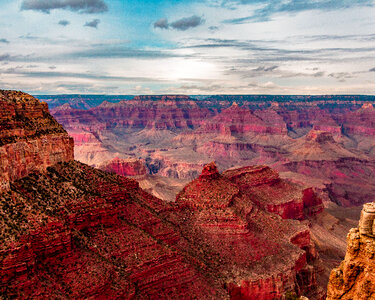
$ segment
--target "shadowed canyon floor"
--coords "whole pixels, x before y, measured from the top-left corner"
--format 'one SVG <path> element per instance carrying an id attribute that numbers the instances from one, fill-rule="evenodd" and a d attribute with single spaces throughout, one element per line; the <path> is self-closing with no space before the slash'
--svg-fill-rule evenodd
<path id="1" fill-rule="evenodd" d="M 0 292 L 3 297 L 32 298 L 150 298 L 273 299 L 291 295 L 304 295 L 314 299 L 324 299 L 325 289 L 319 283 L 324 272 L 322 262 L 310 237 L 309 219 L 321 215 L 322 201 L 312 189 L 280 178 L 277 172 L 266 166 L 257 166 L 232 169 L 220 174 L 214 162 L 205 166 L 199 176 L 180 191 L 175 202 L 168 203 L 153 196 L 141 189 L 135 180 L 97 169 L 73 160 L 73 143 L 56 143 L 50 148 L 43 147 L 49 143 L 48 137 L 58 131 L 61 139 L 71 140 L 59 124 L 44 119 L 52 120 L 45 105 L 25 94 L 3 91 L 0 103 L 7 103 L 0 116 L 1 124 L 14 124 L 8 120 L 19 120 L 9 129 L 15 130 L 23 127 L 22 122 L 30 124 L 35 133 L 20 140 L 11 139 L 1 146 L 0 167 L 9 166 L 8 148 L 20 162 L 16 165 L 12 165 L 0 196 L 1 244 L 0 255 Z M 114 159 L 111 166 L 120 172 L 131 171 L 132 176 L 147 176 L 137 161 Z M 22 171 L 34 158 L 36 167 Z M 17 143 L 27 143 L 31 151 L 25 151 Z M 15 109 L 15 114 L 9 119 L 8 107 Z M 49 124 L 56 124 L 52 134 L 48 129 Z M 28 110 L 23 110 L 26 104 L 31 105 Z M 41 110 L 37 115 L 28 113 Z"/>

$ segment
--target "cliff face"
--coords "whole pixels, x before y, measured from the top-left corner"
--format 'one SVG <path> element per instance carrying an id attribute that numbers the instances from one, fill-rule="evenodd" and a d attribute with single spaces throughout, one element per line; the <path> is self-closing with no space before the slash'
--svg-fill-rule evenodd
<path id="1" fill-rule="evenodd" d="M 108 128 L 125 128 L 150 129 L 155 128 L 159 130 L 176 130 L 194 128 L 198 127 L 205 118 L 213 116 L 215 113 L 207 109 L 201 108 L 187 96 L 136 96 L 133 100 L 120 102 L 115 104 L 105 103 L 91 110 L 92 114 L 106 123 Z"/>
<path id="2" fill-rule="evenodd" d="M 184 219 L 182 224 L 188 235 L 194 233 L 195 239 L 204 241 L 213 249 L 218 249 L 220 254 L 220 267 L 217 274 L 225 274 L 225 284 L 232 299 L 281 299 L 288 293 L 308 296 L 312 299 L 323 299 L 324 293 L 319 288 L 316 281 L 317 271 L 315 265 L 319 260 L 310 239 L 310 233 L 308 227 L 295 220 L 284 220 L 267 211 L 272 211 L 268 205 L 264 211 L 259 204 L 263 201 L 270 203 L 284 202 L 275 196 L 283 197 L 290 186 L 276 187 L 273 197 L 267 192 L 257 194 L 248 186 L 257 186 L 258 191 L 274 184 L 279 181 L 278 174 L 265 167 L 251 167 L 232 170 L 220 174 L 217 170 L 215 163 L 205 166 L 200 177 L 187 185 L 178 195 L 176 201 L 179 210 L 190 217 Z M 303 213 L 297 209 L 297 213 L 286 215 L 277 211 L 284 218 L 303 218 Z M 295 188 L 294 192 L 301 196 L 296 202 L 302 203 L 302 191 Z"/>
<path id="3" fill-rule="evenodd" d="M 315 215 L 319 213 L 323 210 L 322 200 L 317 196 L 311 188 L 303 189 L 299 186 L 288 181 L 280 178 L 278 172 L 266 166 L 258 166 L 254 167 L 246 167 L 233 170 L 224 171 L 223 176 L 234 182 L 239 186 L 241 191 L 248 194 L 258 206 L 270 212 L 278 214 L 284 219 L 289 219 L 304 220 L 306 217 Z"/>
<path id="4" fill-rule="evenodd" d="M 31 96 L 20 92 L 8 91 L 0 91 L 0 191 L 6 190 L 9 186 L 9 182 L 16 180 L 25 176 L 31 172 L 37 170 L 41 171 L 56 163 L 69 161 L 73 159 L 73 139 L 71 139 L 61 125 L 57 123 L 49 113 L 47 105 L 40 102 Z"/>
<path id="5" fill-rule="evenodd" d="M 364 205 L 361 216 L 359 227 L 351 229 L 347 237 L 347 250 L 345 258 L 338 268 L 332 270 L 329 281 L 328 288 L 328 299 L 375 299 L 375 212 L 375 203 L 369 203 Z"/>
<path id="6" fill-rule="evenodd" d="M 145 165 L 145 163 L 143 160 L 133 159 L 124 159 L 116 158 L 107 162 L 106 162 L 99 166 L 99 168 L 107 172 L 115 173 L 124 176 L 134 176 L 141 177 L 146 175 L 147 173 Z"/>
<path id="7" fill-rule="evenodd" d="M 104 297 L 108 299 L 137 297 L 141 298 L 173 295 L 175 297 L 184 297 L 188 294 L 198 298 L 205 297 L 225 298 L 225 291 L 212 279 L 206 279 L 207 274 L 199 269 L 203 263 L 198 256 L 195 261 L 188 252 L 181 251 L 190 244 L 181 235 L 175 226 L 160 218 L 159 213 L 167 207 L 159 200 L 142 191 L 136 182 L 121 176 L 106 173 L 73 161 L 50 167 L 44 174 L 36 173 L 13 183 L 10 191 L 0 196 L 0 209 L 2 220 L 0 268 L 0 293 L 4 296 L 24 299 L 31 298 L 73 298 Z"/>

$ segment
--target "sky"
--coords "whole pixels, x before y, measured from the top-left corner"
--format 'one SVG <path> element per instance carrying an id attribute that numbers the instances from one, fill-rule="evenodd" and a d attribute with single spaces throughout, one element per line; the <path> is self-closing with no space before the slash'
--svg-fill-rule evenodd
<path id="1" fill-rule="evenodd" d="M 207 94 L 366 94 L 375 95 L 375 0 L 267 0 L 143 0 L 0 0 L 0 89 L 13 89 L 35 94 L 186 94 L 192 95 Z"/>

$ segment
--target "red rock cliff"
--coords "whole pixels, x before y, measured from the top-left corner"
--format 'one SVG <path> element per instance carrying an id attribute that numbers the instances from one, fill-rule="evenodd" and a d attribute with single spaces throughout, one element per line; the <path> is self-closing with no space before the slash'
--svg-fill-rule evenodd
<path id="1" fill-rule="evenodd" d="M 256 194 L 244 188 L 244 180 L 240 178 L 246 173 L 254 173 L 258 175 L 247 177 L 248 185 L 260 186 L 270 184 L 280 180 L 277 174 L 262 167 L 244 168 L 227 171 L 223 175 L 218 172 L 215 164 L 211 163 L 205 166 L 200 177 L 189 184 L 178 195 L 176 201 L 179 211 L 190 217 L 181 218 L 183 221 L 181 225 L 186 231 L 184 235 L 194 234 L 194 239 L 204 241 L 213 249 L 219 250 L 220 261 L 221 265 L 217 272 L 224 277 L 224 282 L 231 299 L 283 299 L 287 293 L 291 294 L 308 296 L 312 299 L 322 299 L 324 295 L 317 285 L 315 263 L 318 259 L 310 240 L 309 228 L 294 220 L 283 220 L 279 217 L 266 211 L 258 204 L 262 201 L 267 201 L 271 203 L 274 199 L 263 194 Z M 274 195 L 286 193 L 278 186 Z M 207 254 L 209 261 L 214 258 Z M 263 169 L 267 172 L 258 172 Z M 299 189 L 300 199 L 302 193 Z"/>
<path id="2" fill-rule="evenodd" d="M 123 176 L 143 176 L 147 174 L 147 173 L 144 160 L 132 159 L 126 159 L 114 158 L 114 159 L 104 163 L 98 167 L 100 168 L 100 169 L 108 172 L 112 172 Z"/>
<path id="3" fill-rule="evenodd" d="M 57 163 L 69 161 L 73 159 L 73 140 L 68 135 L 61 125 L 57 123 L 49 113 L 47 104 L 43 103 L 31 96 L 20 92 L 8 91 L 0 91 L 0 191 L 8 188 L 10 182 L 23 177 L 33 171 L 40 170 L 44 170 L 48 167 Z"/>

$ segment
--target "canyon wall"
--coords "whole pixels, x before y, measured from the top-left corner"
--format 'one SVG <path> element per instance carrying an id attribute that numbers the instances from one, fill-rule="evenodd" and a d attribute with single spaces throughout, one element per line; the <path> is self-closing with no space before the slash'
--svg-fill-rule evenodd
<path id="1" fill-rule="evenodd" d="M 99 169 L 103 170 L 107 172 L 115 173 L 119 175 L 126 176 L 137 177 L 139 178 L 146 175 L 147 173 L 145 165 L 145 163 L 143 160 L 133 159 L 126 159 L 114 158 L 114 159 L 103 163 L 103 164 L 99 166 Z"/>
<path id="2" fill-rule="evenodd" d="M 73 160 L 73 139 L 69 137 L 67 133 L 60 124 L 59 125 L 49 113 L 47 103 L 41 103 L 36 99 L 29 95 L 23 93 L 11 91 L 0 91 L 0 191 L 6 190 L 9 186 L 9 182 L 19 179 L 36 170 L 41 171 L 57 163 Z"/>
<path id="3" fill-rule="evenodd" d="M 368 179 L 368 174 L 373 168 L 375 157 L 375 123 L 371 120 L 375 118 L 374 97 L 360 96 L 215 96 L 193 98 L 181 95 L 169 95 L 165 96 L 138 96 L 131 99 L 120 99 L 103 97 L 104 103 L 87 109 L 78 109 L 69 101 L 65 104 L 52 110 L 53 114 L 76 141 L 75 155 L 78 160 L 96 166 L 115 157 L 128 158 L 140 158 L 144 160 L 149 174 L 156 174 L 170 178 L 193 179 L 199 175 L 199 169 L 208 162 L 216 160 L 221 170 L 249 165 L 267 165 L 279 171 L 281 175 L 307 186 L 318 186 L 326 198 L 342 206 L 362 205 L 366 200 L 367 194 L 373 194 L 374 186 Z M 358 185 L 362 188 L 355 190 L 351 187 Z"/>

